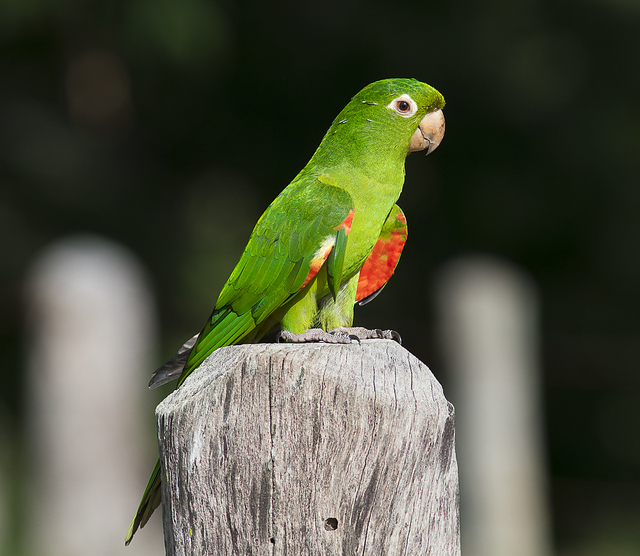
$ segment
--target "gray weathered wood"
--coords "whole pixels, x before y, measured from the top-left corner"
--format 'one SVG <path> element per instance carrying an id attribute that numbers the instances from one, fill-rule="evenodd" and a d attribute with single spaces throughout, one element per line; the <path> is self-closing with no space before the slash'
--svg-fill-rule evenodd
<path id="1" fill-rule="evenodd" d="M 217 350 L 179 389 L 164 400 L 156 410 L 162 466 L 165 540 L 168 555 L 413 555 L 459 556 L 458 480 L 454 443 L 453 406 L 446 401 L 441 386 L 426 366 L 399 345 L 389 340 L 367 340 L 360 345 L 292 344 L 265 344 L 233 346 Z"/>

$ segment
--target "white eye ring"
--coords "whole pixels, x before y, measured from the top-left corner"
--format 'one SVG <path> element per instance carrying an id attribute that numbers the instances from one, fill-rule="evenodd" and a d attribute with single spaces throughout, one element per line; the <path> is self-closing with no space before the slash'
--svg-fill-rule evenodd
<path id="1" fill-rule="evenodd" d="M 411 117 L 416 114 L 418 108 L 416 103 L 408 94 L 404 94 L 392 100 L 386 107 L 393 110 L 400 115 L 406 118 Z"/>

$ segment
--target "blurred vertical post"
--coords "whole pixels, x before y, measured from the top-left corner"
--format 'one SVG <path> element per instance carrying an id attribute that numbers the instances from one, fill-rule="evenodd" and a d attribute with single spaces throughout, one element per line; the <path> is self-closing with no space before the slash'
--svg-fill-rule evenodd
<path id="1" fill-rule="evenodd" d="M 27 292 L 29 321 L 27 346 L 30 497 L 26 544 L 28 553 L 43 556 L 95 556 L 125 554 L 129 556 L 162 553 L 161 534 L 155 521 L 155 534 L 140 534 L 129 550 L 124 547 L 124 535 L 136 509 L 148 473 L 153 465 L 153 430 L 143 424 L 152 420 L 151 400 L 145 389 L 145 376 L 151 368 L 151 352 L 155 344 L 154 308 L 151 295 L 139 263 L 126 249 L 98 237 L 84 236 L 62 241 L 49 248 L 33 265 Z"/>
<path id="2" fill-rule="evenodd" d="M 449 264 L 439 272 L 435 290 L 439 329 L 445 364 L 451 378 L 450 396 L 456 408 L 456 431 L 460 478 L 462 551 L 469 556 L 548 556 L 551 552 L 542 430 L 539 355 L 539 304 L 536 287 L 529 276 L 511 264 L 494 258 L 477 256 L 459 260 Z"/>

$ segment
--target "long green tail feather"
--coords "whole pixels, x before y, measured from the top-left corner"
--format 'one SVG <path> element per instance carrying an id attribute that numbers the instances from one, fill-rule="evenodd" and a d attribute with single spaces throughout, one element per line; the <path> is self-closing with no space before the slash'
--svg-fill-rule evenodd
<path id="1" fill-rule="evenodd" d="M 125 537 L 125 545 L 128 546 L 137 530 L 145 526 L 153 512 L 161 503 L 161 483 L 160 472 L 161 474 L 160 460 L 158 459 L 155 466 L 143 495 L 135 517 L 132 521 Z"/>

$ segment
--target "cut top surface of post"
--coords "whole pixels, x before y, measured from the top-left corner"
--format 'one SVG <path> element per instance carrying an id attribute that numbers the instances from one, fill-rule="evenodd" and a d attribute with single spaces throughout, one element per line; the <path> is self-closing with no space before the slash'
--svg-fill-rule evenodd
<path id="1" fill-rule="evenodd" d="M 187 378 L 182 386 L 164 399 L 157 407 L 157 413 L 165 413 L 173 411 L 176 405 L 180 405 L 214 383 L 233 366 L 242 362 L 250 375 L 257 371 L 259 363 L 268 362 L 272 365 L 277 362 L 316 370 L 326 379 L 342 377 L 340 381 L 349 384 L 347 377 L 371 388 L 376 387 L 384 396 L 391 395 L 395 398 L 407 396 L 428 403 L 447 403 L 442 387 L 428 367 L 393 340 L 363 340 L 360 344 L 333 344 L 315 343 L 299 344 L 287 343 L 234 345 L 218 349 L 197 369 Z M 296 393 L 304 382 L 304 374 L 297 383 Z M 263 367 L 262 372 L 267 373 L 271 370 Z"/>
<path id="2" fill-rule="evenodd" d="M 176 391 L 165 399 L 156 409 L 162 465 L 165 538 L 168 554 L 404 554 L 455 555 L 459 553 L 456 461 L 454 449 L 453 409 L 429 368 L 392 340 L 370 340 L 357 344 L 259 344 L 232 346 L 215 351 Z"/>

